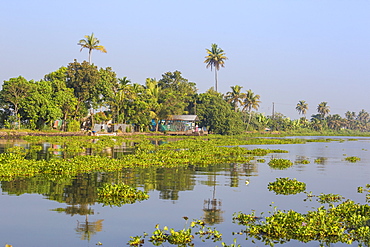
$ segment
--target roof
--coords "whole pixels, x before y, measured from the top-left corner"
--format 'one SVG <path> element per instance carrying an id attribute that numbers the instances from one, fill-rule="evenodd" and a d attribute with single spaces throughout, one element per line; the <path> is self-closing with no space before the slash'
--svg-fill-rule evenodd
<path id="1" fill-rule="evenodd" d="M 170 116 L 168 120 L 186 121 L 199 121 L 199 117 L 198 119 L 197 115 L 174 115 Z"/>

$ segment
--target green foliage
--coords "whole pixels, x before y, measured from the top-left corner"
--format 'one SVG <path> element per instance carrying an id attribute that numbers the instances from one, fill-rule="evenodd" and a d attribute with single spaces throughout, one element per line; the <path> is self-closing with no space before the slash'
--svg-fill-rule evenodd
<path id="1" fill-rule="evenodd" d="M 281 170 L 286 169 L 292 166 L 293 164 L 290 160 L 284 159 L 280 159 L 274 158 L 270 160 L 268 164 L 269 164 L 270 167 L 274 169 L 278 169 Z"/>
<path id="2" fill-rule="evenodd" d="M 306 184 L 302 182 L 297 181 L 294 177 L 294 179 L 286 178 L 277 178 L 275 182 L 269 182 L 268 187 L 269 191 L 274 191 L 277 195 L 281 194 L 282 195 L 286 195 L 295 194 L 303 192 L 306 188 Z"/>
<path id="3" fill-rule="evenodd" d="M 320 207 L 313 211 L 309 211 L 304 214 L 293 211 L 293 210 L 283 211 L 275 209 L 263 221 L 261 217 L 256 217 L 254 213 L 250 214 L 246 214 L 240 213 L 234 214 L 233 220 L 237 223 L 246 227 L 242 232 L 249 238 L 255 238 L 260 240 L 266 244 L 272 246 L 276 243 L 282 244 L 292 240 L 296 240 L 305 243 L 312 241 L 318 241 L 323 244 L 327 244 L 340 242 L 350 244 L 356 241 L 361 245 L 363 242 L 366 246 L 370 240 L 370 229 L 368 225 L 370 218 L 370 205 L 365 205 L 357 204 L 350 200 L 348 200 L 336 206 L 332 205 L 328 208 Z"/>
<path id="4" fill-rule="evenodd" d="M 197 235 L 204 242 L 209 239 L 215 242 L 222 240 L 222 234 L 213 228 L 207 227 L 206 226 L 203 220 L 193 220 L 189 227 L 185 225 L 183 229 L 177 231 L 172 228 L 169 228 L 166 226 L 161 229 L 158 224 L 155 227 L 156 229 L 150 236 L 144 232 L 143 238 L 142 236 L 131 237 L 131 239 L 128 243 L 128 245 L 133 246 L 143 246 L 146 237 L 149 236 L 149 241 L 155 246 L 163 245 L 163 244 L 167 243 L 171 245 L 182 246 L 194 246 L 193 238 Z M 188 217 L 183 217 L 187 223 Z M 194 229 L 196 231 L 193 233 Z"/>
<path id="5" fill-rule="evenodd" d="M 67 127 L 67 131 L 72 132 L 76 132 L 80 130 L 80 125 L 79 121 L 75 120 L 73 120 L 69 122 Z"/>
<path id="6" fill-rule="evenodd" d="M 318 197 L 318 202 L 323 204 L 325 203 L 329 203 L 338 202 L 344 199 L 345 198 L 340 195 L 336 194 L 331 194 L 332 193 L 328 194 L 320 194 Z"/>
<path id="7" fill-rule="evenodd" d="M 242 121 L 240 113 L 234 111 L 231 106 L 223 99 L 222 95 L 216 92 L 210 90 L 205 93 L 198 96 L 197 105 L 197 112 L 198 116 L 201 121 L 201 126 L 206 126 L 208 130 L 215 134 L 230 135 L 236 135 L 242 133 L 245 129 L 244 125 Z"/>
<path id="8" fill-rule="evenodd" d="M 320 157 L 314 160 L 314 162 L 318 164 L 323 164 L 326 160 L 326 158 L 324 157 Z"/>
<path id="9" fill-rule="evenodd" d="M 350 162 L 354 163 L 361 160 L 359 157 L 352 156 L 350 157 L 346 157 L 345 160 Z"/>
<path id="10" fill-rule="evenodd" d="M 121 206 L 124 204 L 132 204 L 136 202 L 137 201 L 141 201 L 145 200 L 149 198 L 149 195 L 145 192 L 136 189 L 122 183 L 118 184 L 106 184 L 101 188 L 98 189 L 98 202 L 103 204 L 105 207 L 106 205 L 113 206 Z"/>

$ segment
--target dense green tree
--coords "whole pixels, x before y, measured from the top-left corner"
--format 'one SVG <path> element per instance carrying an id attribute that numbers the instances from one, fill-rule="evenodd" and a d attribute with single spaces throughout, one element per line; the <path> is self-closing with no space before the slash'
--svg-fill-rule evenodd
<path id="1" fill-rule="evenodd" d="M 60 109 L 62 113 L 62 118 L 63 122 L 62 126 L 62 130 L 66 131 L 66 122 L 76 109 L 77 103 L 77 99 L 74 94 L 74 89 L 67 87 L 66 82 L 66 76 L 67 67 L 62 67 L 54 72 L 52 72 L 44 76 L 44 80 L 52 82 L 53 92 L 53 98 L 56 104 Z"/>
<path id="2" fill-rule="evenodd" d="M 369 113 L 362 109 L 358 114 L 356 119 L 358 123 L 357 125 L 358 127 L 361 131 L 365 131 L 369 130 L 369 123 L 370 117 Z"/>
<path id="3" fill-rule="evenodd" d="M 53 121 L 62 117 L 62 111 L 58 104 L 54 96 L 55 96 L 52 83 L 49 81 L 40 80 L 42 81 L 31 82 L 29 83 L 30 92 L 25 99 L 22 105 L 20 113 L 23 119 L 28 121 L 30 128 L 35 129 L 43 129 L 46 124 L 52 125 Z"/>
<path id="4" fill-rule="evenodd" d="M 330 115 L 327 117 L 327 121 L 328 127 L 334 130 L 339 130 L 343 127 L 345 126 L 345 121 L 341 117 L 339 114 L 333 114 L 335 115 Z"/>
<path id="5" fill-rule="evenodd" d="M 231 86 L 231 89 L 232 91 L 226 93 L 225 99 L 226 99 L 228 103 L 230 103 L 233 107 L 235 112 L 237 112 L 239 107 L 239 106 L 243 104 L 243 100 L 246 96 L 246 94 L 241 92 L 241 91 L 243 87 L 238 85 L 234 85 L 236 86 Z"/>
<path id="6" fill-rule="evenodd" d="M 181 72 L 176 71 L 174 72 L 166 72 L 159 81 L 151 78 L 148 78 L 145 85 L 146 93 L 149 97 L 150 112 L 151 118 L 156 121 L 156 130 L 158 130 L 159 122 L 160 120 L 167 119 L 172 115 L 180 115 L 189 113 L 189 106 L 193 104 L 196 91 L 195 83 L 190 82 L 186 79 L 182 77 Z"/>
<path id="7" fill-rule="evenodd" d="M 303 100 L 302 100 L 298 102 L 296 108 L 296 109 L 300 115 L 301 114 L 304 115 L 304 118 L 306 114 L 308 109 L 308 104 Z"/>
<path id="8" fill-rule="evenodd" d="M 74 115 L 76 117 L 81 117 L 86 115 L 88 111 L 97 100 L 100 94 L 98 90 L 100 82 L 101 77 L 97 67 L 86 62 L 80 63 L 75 60 L 74 62 L 69 64 L 67 68 L 66 75 L 66 84 L 68 88 L 72 88 L 74 90 L 74 94 L 77 100 L 77 104 Z"/>
<path id="9" fill-rule="evenodd" d="M 98 50 L 102 52 L 107 53 L 107 52 L 104 46 L 98 44 L 101 42 L 94 36 L 94 33 L 90 34 L 92 35 L 84 35 L 85 39 L 81 39 L 78 44 L 79 45 L 81 46 L 80 52 L 81 51 L 85 48 L 89 50 L 89 64 L 91 64 L 91 58 L 93 49 L 94 50 Z"/>
<path id="10" fill-rule="evenodd" d="M 229 59 L 225 56 L 224 50 L 220 49 L 217 44 L 211 44 L 211 49 L 206 49 L 207 53 L 206 60 L 203 62 L 206 63 L 206 68 L 211 68 L 211 72 L 214 66 L 215 70 L 215 87 L 216 93 L 218 90 L 218 84 L 217 71 L 221 68 L 219 67 L 224 67 L 225 60 Z"/>
<path id="11" fill-rule="evenodd" d="M 18 114 L 22 104 L 26 104 L 24 102 L 26 98 L 30 93 L 30 84 L 24 77 L 20 76 L 16 78 L 10 78 L 8 81 L 4 81 L 2 88 L 1 94 L 0 95 L 3 108 L 9 108 L 12 113 L 15 117 L 18 123 L 18 128 L 20 128 L 20 119 L 19 114 Z"/>
<path id="12" fill-rule="evenodd" d="M 223 98 L 221 94 L 211 89 L 204 93 L 199 95 L 197 102 L 197 114 L 201 122 L 201 126 L 207 127 L 210 132 L 217 134 L 232 134 L 230 135 L 239 134 L 244 132 L 244 125 L 241 118 L 241 114 L 233 110 L 230 104 L 227 103 Z"/>

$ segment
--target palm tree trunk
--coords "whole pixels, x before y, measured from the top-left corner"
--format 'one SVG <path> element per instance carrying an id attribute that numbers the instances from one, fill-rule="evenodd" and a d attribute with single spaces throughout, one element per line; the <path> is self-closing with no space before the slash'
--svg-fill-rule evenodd
<path id="1" fill-rule="evenodd" d="M 250 125 L 251 116 L 252 114 L 250 110 L 249 113 L 249 117 L 246 130 L 248 131 L 249 123 Z"/>
<path id="2" fill-rule="evenodd" d="M 218 92 L 218 84 L 217 73 L 217 69 L 215 69 L 215 91 Z"/>
<path id="3" fill-rule="evenodd" d="M 91 66 L 91 59 L 92 53 L 92 49 L 90 49 L 89 52 L 89 63 Z"/>

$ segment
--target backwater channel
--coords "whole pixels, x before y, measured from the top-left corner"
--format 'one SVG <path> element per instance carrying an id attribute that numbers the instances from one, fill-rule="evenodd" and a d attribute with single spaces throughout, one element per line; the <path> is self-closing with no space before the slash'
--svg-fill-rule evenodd
<path id="1" fill-rule="evenodd" d="M 223 234 L 223 243 L 232 244 L 234 237 L 241 246 L 264 246 L 258 241 L 254 244 L 243 236 L 235 236 L 231 234 L 244 228 L 232 222 L 232 217 L 235 212 L 251 213 L 253 209 L 257 213 L 272 211 L 271 203 L 279 209 L 291 209 L 303 213 L 322 205 L 315 201 L 303 201 L 307 196 L 303 193 L 292 195 L 278 195 L 267 189 L 268 184 L 280 177 L 294 178 L 307 184 L 306 191 L 316 195 L 323 193 L 339 194 L 358 203 L 366 203 L 364 194 L 357 193 L 357 188 L 370 183 L 370 138 L 358 137 L 328 137 L 337 141 L 325 142 L 309 142 L 304 144 L 254 145 L 242 146 L 248 149 L 262 148 L 287 150 L 289 153 L 273 153 L 259 158 L 265 161 L 253 161 L 247 164 L 231 164 L 206 167 L 127 169 L 117 173 L 99 173 L 82 175 L 68 179 L 41 179 L 37 177 L 1 182 L 0 209 L 0 247 L 10 243 L 13 247 L 44 246 L 96 246 L 101 243 L 105 246 L 126 246 L 130 236 L 141 235 L 145 232 L 152 233 L 156 224 L 180 230 L 185 226 L 184 216 L 194 219 L 203 219 L 210 226 L 214 227 Z M 95 189 L 107 182 L 122 182 L 142 190 L 148 191 L 150 198 L 144 201 L 117 207 L 104 206 L 96 202 L 97 194 Z M 293 166 L 284 170 L 273 169 L 267 164 L 271 158 L 282 158 L 296 162 Z M 283 246 L 318 246 L 318 242 L 300 243 L 293 240 Z M 194 246 L 222 246 L 220 242 L 214 243 L 208 241 L 204 243 L 196 240 Z M 360 157 L 360 161 L 353 163 L 343 160 L 349 156 Z M 24 142 L 0 145 L 0 152 L 10 145 L 28 145 Z M 309 160 L 310 164 L 299 164 L 302 159 Z M 124 155 L 118 151 L 111 154 L 115 156 Z M 336 243 L 330 246 L 346 246 L 346 244 Z M 321 163 L 313 162 L 319 158 L 323 159 Z M 323 138 L 321 137 L 295 137 L 299 138 Z M 44 149 L 53 145 L 45 143 Z M 143 246 L 152 246 L 149 242 Z M 63 155 L 57 152 L 53 155 Z"/>

